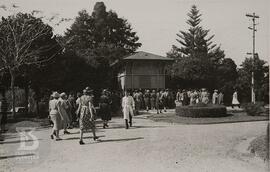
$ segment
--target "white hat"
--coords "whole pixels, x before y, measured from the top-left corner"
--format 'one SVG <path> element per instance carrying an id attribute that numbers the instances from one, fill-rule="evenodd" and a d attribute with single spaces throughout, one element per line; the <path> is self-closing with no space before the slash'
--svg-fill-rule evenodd
<path id="1" fill-rule="evenodd" d="M 53 92 L 52 95 L 52 97 L 57 98 L 61 97 L 60 96 L 58 92 Z"/>

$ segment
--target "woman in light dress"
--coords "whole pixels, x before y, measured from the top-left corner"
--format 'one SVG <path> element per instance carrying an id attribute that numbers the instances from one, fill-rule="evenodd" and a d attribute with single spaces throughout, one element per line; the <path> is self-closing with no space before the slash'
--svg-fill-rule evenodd
<path id="1" fill-rule="evenodd" d="M 62 122 L 63 118 L 59 112 L 59 102 L 58 100 L 60 96 L 59 93 L 55 92 L 52 95 L 53 99 L 49 101 L 49 112 L 50 118 L 53 123 L 53 126 L 51 135 L 51 139 L 54 139 L 54 135 L 55 135 L 56 139 L 55 137 L 56 142 L 57 141 L 62 139 L 59 137 L 59 130 L 61 130 L 63 125 L 62 126 Z"/>
<path id="2" fill-rule="evenodd" d="M 232 108 L 234 108 L 234 106 L 238 106 L 240 109 L 240 102 L 238 100 L 238 94 L 236 89 L 234 93 L 233 92 L 232 104 Z"/>
<path id="3" fill-rule="evenodd" d="M 212 104 L 218 104 L 218 91 L 219 90 L 215 89 L 213 94 L 212 97 Z"/>
<path id="4" fill-rule="evenodd" d="M 79 101 L 79 105 L 78 112 L 76 112 L 80 114 L 79 124 L 80 126 L 80 139 L 79 144 L 81 145 L 85 144 L 83 141 L 83 132 L 88 129 L 91 129 L 93 134 L 93 139 L 96 140 L 98 139 L 97 135 L 96 137 L 95 128 L 94 111 L 93 99 L 91 95 L 90 97 L 91 91 L 88 87 L 84 90 L 83 91 L 83 96 L 80 97 Z"/>
<path id="5" fill-rule="evenodd" d="M 208 104 L 209 102 L 209 95 L 206 89 L 204 88 L 202 88 L 201 97 L 201 102 L 205 104 Z"/>

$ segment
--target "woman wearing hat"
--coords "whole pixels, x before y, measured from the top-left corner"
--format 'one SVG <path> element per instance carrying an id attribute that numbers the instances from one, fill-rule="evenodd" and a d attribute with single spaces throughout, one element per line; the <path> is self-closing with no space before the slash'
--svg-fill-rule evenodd
<path id="1" fill-rule="evenodd" d="M 53 123 L 53 127 L 51 135 L 51 139 L 54 139 L 54 134 L 56 137 L 56 141 L 61 140 L 59 136 L 59 130 L 62 129 L 62 122 L 63 118 L 59 112 L 59 107 L 58 102 L 59 104 L 58 98 L 60 97 L 59 93 L 55 92 L 51 95 L 53 97 L 52 100 L 49 101 L 49 112 L 50 118 Z"/>
<path id="2" fill-rule="evenodd" d="M 93 133 L 93 139 L 96 140 L 99 138 L 96 135 L 95 131 L 94 114 L 94 107 L 92 102 L 92 98 L 90 95 L 91 92 L 89 88 L 85 88 L 87 89 L 83 90 L 83 96 L 80 97 L 79 106 L 80 118 L 79 122 L 80 126 L 80 140 L 79 142 L 81 145 L 84 144 L 83 139 L 83 134 L 84 130 L 91 128 Z"/>
<path id="3" fill-rule="evenodd" d="M 108 121 L 111 120 L 111 116 L 109 104 L 110 104 L 110 100 L 109 98 L 106 90 L 104 90 L 103 89 L 102 94 L 100 98 L 99 107 L 100 108 L 99 113 L 101 117 L 101 118 L 103 121 L 103 128 L 109 127 L 108 126 Z"/>

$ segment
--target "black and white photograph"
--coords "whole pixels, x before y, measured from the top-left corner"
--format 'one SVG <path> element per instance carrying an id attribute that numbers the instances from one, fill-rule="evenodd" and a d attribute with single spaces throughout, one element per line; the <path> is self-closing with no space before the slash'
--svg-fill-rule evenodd
<path id="1" fill-rule="evenodd" d="M 270 0 L 264 0 L 41 0 L 0 0 L 0 172 L 226 172 L 270 172 L 269 149 L 270 145 L 269 134 L 269 78 L 270 44 Z"/>

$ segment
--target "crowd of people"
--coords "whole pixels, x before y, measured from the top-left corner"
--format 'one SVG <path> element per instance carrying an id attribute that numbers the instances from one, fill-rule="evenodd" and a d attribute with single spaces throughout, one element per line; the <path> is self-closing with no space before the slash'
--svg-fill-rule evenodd
<path id="1" fill-rule="evenodd" d="M 80 135 L 80 139 L 79 143 L 84 145 L 83 138 L 83 134 L 86 129 L 91 129 L 94 141 L 98 139 L 95 132 L 95 119 L 97 110 L 94 106 L 94 96 L 93 91 L 88 87 L 83 90 L 83 94 L 78 93 L 76 98 L 73 93 L 68 96 L 64 93 L 59 94 L 58 92 L 54 92 L 51 96 L 51 100 L 49 102 L 49 117 L 53 124 L 53 130 L 52 128 L 51 138 L 57 140 L 62 140 L 59 136 L 59 130 L 63 130 L 65 134 L 70 134 L 68 129 L 76 126 L 76 122 L 79 122 Z M 103 90 L 101 96 L 99 100 L 99 106 L 98 110 L 102 120 L 103 120 L 103 128 L 108 127 L 108 121 L 111 120 L 111 107 L 112 101 L 111 101 L 109 92 L 107 90 Z"/>
<path id="2" fill-rule="evenodd" d="M 96 98 L 94 95 L 94 91 L 87 86 L 82 93 L 78 92 L 77 94 L 71 93 L 68 95 L 64 92 L 60 94 L 57 92 L 53 92 L 49 101 L 49 117 L 53 126 L 51 135 L 51 139 L 60 140 L 59 131 L 63 129 L 63 134 L 70 134 L 69 129 L 76 127 L 78 127 L 80 131 L 80 144 L 84 144 L 83 139 L 84 130 L 91 129 L 94 141 L 98 139 L 95 132 L 95 121 L 98 114 L 103 122 L 103 129 L 109 127 L 108 122 L 112 119 L 112 114 L 122 112 L 125 123 L 125 128 L 127 129 L 132 126 L 132 117 L 137 114 L 142 110 L 149 111 L 156 111 L 157 114 L 166 112 L 168 108 L 173 108 L 176 106 L 181 106 L 194 105 L 199 103 L 208 104 L 217 104 L 222 105 L 224 95 L 222 91 L 214 90 L 212 95 L 204 88 L 197 90 L 182 90 L 178 89 L 176 93 L 168 89 L 154 89 L 150 90 L 148 89 L 144 90 L 140 89 L 132 91 L 118 92 L 113 92 L 106 89 L 102 90 L 100 97 Z M 4 93 L 0 102 L 0 110 L 1 132 L 5 132 L 5 125 L 7 121 L 7 113 L 8 105 Z M 238 100 L 237 90 L 234 91 L 232 102 L 232 107 L 236 106 L 240 107 L 240 103 Z"/>

